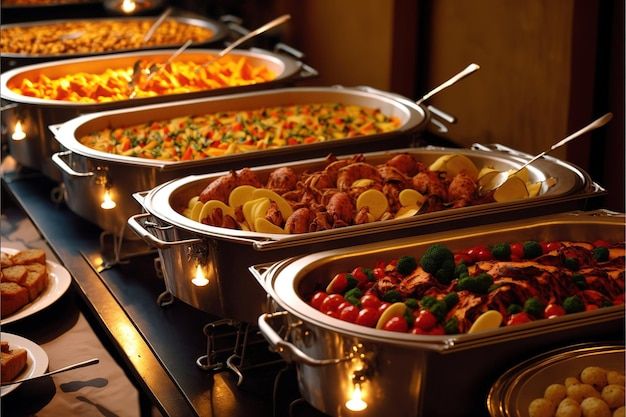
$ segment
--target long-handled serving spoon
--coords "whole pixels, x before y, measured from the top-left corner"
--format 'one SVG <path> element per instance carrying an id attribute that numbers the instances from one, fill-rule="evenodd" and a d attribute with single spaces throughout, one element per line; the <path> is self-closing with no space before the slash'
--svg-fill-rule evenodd
<path id="1" fill-rule="evenodd" d="M 88 360 L 63 367 L 56 370 L 47 372 L 43 374 L 17 380 L 10 381 L 1 383 L 0 386 L 5 386 L 28 382 L 49 376 L 59 373 L 79 368 L 90 366 L 99 363 L 99 358 L 93 358 Z"/>

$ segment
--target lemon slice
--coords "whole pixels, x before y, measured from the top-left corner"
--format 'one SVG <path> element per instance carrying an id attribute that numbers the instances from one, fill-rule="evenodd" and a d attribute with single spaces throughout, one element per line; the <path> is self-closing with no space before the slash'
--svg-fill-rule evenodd
<path id="1" fill-rule="evenodd" d="M 376 325 L 376 329 L 382 329 L 389 320 L 394 317 L 399 317 L 403 316 L 406 309 L 406 305 L 401 302 L 397 302 L 392 304 L 386 309 L 384 311 L 379 318 Z"/>
<path id="2" fill-rule="evenodd" d="M 255 199 L 263 197 L 270 199 L 276 203 L 284 219 L 287 219 L 293 212 L 291 205 L 281 196 L 275 192 L 268 189 L 260 188 L 254 190 L 251 197 Z"/>
<path id="3" fill-rule="evenodd" d="M 503 318 L 502 314 L 497 311 L 493 310 L 488 310 L 479 316 L 470 328 L 467 333 L 469 334 L 496 329 L 499 328 L 502 322 Z"/>
<path id="4" fill-rule="evenodd" d="M 242 209 L 244 217 L 250 228 L 254 228 L 254 220 L 252 214 L 252 212 L 255 206 L 265 198 L 258 198 L 260 199 L 256 199 L 248 201 L 244 204 Z"/>
<path id="5" fill-rule="evenodd" d="M 205 218 L 209 216 L 215 209 L 220 208 L 224 215 L 229 215 L 234 218 L 235 216 L 233 208 L 229 206 L 218 200 L 208 200 L 203 206 L 199 214 L 198 219 L 200 221 Z"/>
<path id="6" fill-rule="evenodd" d="M 357 211 L 364 207 L 368 207 L 369 213 L 373 216 L 375 220 L 379 219 L 382 215 L 388 208 L 388 203 L 387 199 L 384 194 L 380 191 L 373 189 L 369 189 L 358 196 L 356 204 L 357 206 Z"/>
<path id="7" fill-rule="evenodd" d="M 416 206 L 404 206 L 406 207 L 401 207 L 398 211 L 395 216 L 395 220 L 396 219 L 408 218 L 413 216 L 419 212 L 420 207 Z"/>
<path id="8" fill-rule="evenodd" d="M 477 177 L 479 179 L 488 174 L 492 172 L 493 172 L 497 173 L 498 171 L 492 167 L 488 166 L 485 166 L 480 169 L 480 170 Z"/>
<path id="9" fill-rule="evenodd" d="M 445 155 L 442 155 L 429 166 L 429 170 L 434 171 L 446 171 L 445 167 L 448 160 L 454 156 L 454 154 L 449 154 Z"/>
<path id="10" fill-rule="evenodd" d="M 253 199 L 253 193 L 256 188 L 250 185 L 241 185 L 232 190 L 229 196 L 228 201 L 228 205 L 233 208 L 236 208 L 243 205 L 246 202 Z"/>
<path id="11" fill-rule="evenodd" d="M 543 182 L 535 182 L 537 183 L 533 183 L 527 184 L 527 188 L 529 196 L 530 197 L 534 197 L 538 195 L 541 189 L 542 183 Z"/>
<path id="12" fill-rule="evenodd" d="M 478 182 L 479 187 L 484 188 L 486 187 L 490 189 L 493 187 L 489 187 L 495 178 L 500 172 L 495 170 L 491 170 L 491 171 L 485 173 L 481 176 L 479 177 Z"/>
<path id="13" fill-rule="evenodd" d="M 525 167 L 520 170 L 516 172 L 515 171 L 517 170 L 508 170 L 511 171 L 511 175 L 514 171 L 515 172 L 513 176 L 519 177 L 521 179 L 526 183 L 530 182 L 529 181 L 529 172 L 527 168 Z"/>
<path id="14" fill-rule="evenodd" d="M 496 189 L 493 196 L 495 201 L 500 202 L 508 202 L 515 201 L 523 199 L 528 198 L 529 194 L 525 182 L 518 177 L 514 176 L 508 178 L 501 186 Z"/>
<path id="15" fill-rule="evenodd" d="M 476 166 L 467 156 L 459 154 L 455 154 L 446 162 L 445 166 L 445 170 L 450 178 L 451 178 L 461 173 L 464 173 L 474 180 L 476 180 L 478 176 L 478 170 Z"/>
<path id="16" fill-rule="evenodd" d="M 363 188 L 371 186 L 374 182 L 372 179 L 358 179 L 352 183 L 352 187 L 361 188 Z"/>
<path id="17" fill-rule="evenodd" d="M 189 218 L 193 219 L 191 220 L 199 221 L 199 216 L 202 209 L 204 205 L 205 204 L 199 201 L 196 201 L 192 208 L 190 210 L 190 214 Z"/>
<path id="18" fill-rule="evenodd" d="M 189 200 L 187 208 L 192 209 L 195 204 L 195 203 L 199 201 L 199 196 L 194 196 Z"/>
<path id="19" fill-rule="evenodd" d="M 284 229 L 272 223 L 268 220 L 263 217 L 257 217 L 255 220 L 255 228 L 257 232 L 265 233 L 282 234 L 286 233 Z"/>
<path id="20" fill-rule="evenodd" d="M 417 191 L 413 189 L 405 189 L 400 192 L 398 197 L 401 205 L 406 207 L 411 206 L 421 206 L 421 205 L 425 199 L 423 195 Z"/>
<path id="21" fill-rule="evenodd" d="M 187 218 L 191 218 L 191 209 L 187 208 L 184 211 L 183 209 L 182 215 Z"/>
<path id="22" fill-rule="evenodd" d="M 271 203 L 268 198 L 263 198 L 254 205 L 251 211 L 251 216 L 252 224 L 256 224 L 256 219 L 265 217 L 266 213 L 269 208 Z"/>

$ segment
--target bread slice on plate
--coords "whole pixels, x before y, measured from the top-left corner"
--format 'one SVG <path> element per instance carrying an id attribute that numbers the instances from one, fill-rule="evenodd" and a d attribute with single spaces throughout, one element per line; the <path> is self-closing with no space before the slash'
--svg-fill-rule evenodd
<path id="1" fill-rule="evenodd" d="M 27 270 L 26 278 L 21 285 L 28 290 L 30 302 L 32 301 L 46 288 L 47 284 L 48 276 L 47 271 L 45 266 L 41 264 L 31 264 L 25 266 Z"/>
<path id="2" fill-rule="evenodd" d="M 27 249 L 21 251 L 17 253 L 11 257 L 11 261 L 16 265 L 41 264 L 46 264 L 46 258 L 44 250 L 40 249 Z"/>
<path id="3" fill-rule="evenodd" d="M 13 282 L 21 285 L 24 281 L 28 272 L 26 266 L 22 265 L 14 265 L 6 268 L 2 268 L 2 277 L 1 282 Z"/>
<path id="4" fill-rule="evenodd" d="M 19 348 L 10 349 L 10 346 L 5 353 L 4 349 L 0 354 L 0 374 L 2 383 L 9 382 L 15 379 L 22 371 L 26 365 L 27 361 L 27 352 L 25 349 Z"/>
<path id="5" fill-rule="evenodd" d="M 18 310 L 29 302 L 29 290 L 13 282 L 0 282 L 0 313 L 3 318 Z"/>

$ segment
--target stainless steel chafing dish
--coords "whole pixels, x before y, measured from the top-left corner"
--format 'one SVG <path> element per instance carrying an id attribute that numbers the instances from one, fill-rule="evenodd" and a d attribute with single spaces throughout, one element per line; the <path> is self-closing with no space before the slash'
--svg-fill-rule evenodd
<path id="1" fill-rule="evenodd" d="M 480 244 L 488 245 L 505 241 L 544 240 L 574 240 L 591 241 L 598 239 L 621 242 L 624 238 L 625 222 L 624 214 L 600 212 L 569 213 L 450 231 L 327 251 L 250 268 L 269 295 L 277 312 L 261 315 L 258 322 L 261 331 L 273 347 L 288 361 L 296 363 L 300 390 L 306 400 L 321 411 L 333 415 L 380 416 L 392 409 L 396 415 L 417 416 L 486 415 L 487 394 L 492 383 L 513 364 L 551 348 L 593 340 L 609 340 L 624 332 L 624 305 L 615 306 L 471 334 L 439 336 L 428 336 L 377 330 L 332 318 L 311 307 L 302 297 L 310 293 L 316 284 L 327 283 L 334 274 L 361 265 L 372 265 L 375 259 L 391 259 L 408 254 L 418 254 L 434 243 L 442 243 L 454 251 Z M 367 408 L 359 412 L 350 412 L 346 404 L 352 397 L 357 381 Z M 278 328 L 288 329 L 287 335 L 279 334 Z"/>
<path id="2" fill-rule="evenodd" d="M 108 68 L 131 67 L 138 59 L 164 61 L 175 51 L 163 49 L 149 51 L 114 54 L 94 57 L 63 60 L 25 66 L 8 71 L 0 75 L 0 97 L 6 102 L 3 106 L 6 110 L 2 112 L 2 123 L 8 127 L 9 134 L 13 133 L 14 127 L 19 121 L 26 135 L 22 140 L 9 140 L 10 153 L 23 166 L 39 170 L 54 179 L 60 179 L 58 171 L 52 164 L 50 160 L 51 155 L 60 150 L 58 144 L 48 130 L 47 126 L 65 122 L 82 114 L 193 98 L 237 93 L 279 86 L 295 80 L 317 75 L 316 71 L 300 61 L 285 54 L 256 49 L 231 51 L 230 55 L 237 57 L 244 57 L 256 64 L 263 64 L 277 74 L 276 79 L 268 82 L 180 94 L 174 94 L 124 100 L 105 103 L 79 103 L 64 101 L 41 99 L 18 94 L 10 90 L 7 85 L 10 81 L 19 82 L 25 78 L 32 78 L 42 74 L 52 77 L 83 71 L 101 72 Z M 217 54 L 220 50 L 204 49 L 185 50 L 180 59 L 193 60 L 204 60 L 207 54 Z M 282 46 L 280 50 L 291 50 Z"/>
<path id="3" fill-rule="evenodd" d="M 369 88 L 319 87 L 299 87 L 257 92 L 141 107 L 127 110 L 117 110 L 81 116 L 54 128 L 56 138 L 64 150 L 53 155 L 52 160 L 61 169 L 67 204 L 74 212 L 107 230 L 119 233 L 125 227 L 127 218 L 136 213 L 137 205 L 131 194 L 155 187 L 163 182 L 195 173 L 205 173 L 280 162 L 281 161 L 325 156 L 330 152 L 341 154 L 358 150 L 372 150 L 415 145 L 418 132 L 424 129 L 429 119 L 429 111 L 405 98 Z M 81 144 L 77 139 L 98 130 L 198 114 L 205 114 L 225 110 L 247 110 L 268 107 L 324 102 L 340 102 L 380 109 L 385 114 L 397 117 L 401 122 L 400 128 L 392 132 L 317 143 L 307 144 L 228 155 L 202 160 L 172 162 L 117 155 L 95 150 Z M 107 188 L 117 205 L 114 209 L 103 210 L 100 205 Z"/>
<path id="4" fill-rule="evenodd" d="M 179 46 L 172 44 L 162 44 L 157 46 L 152 46 L 121 49 L 98 52 L 85 52 L 50 54 L 34 54 L 9 52 L 3 51 L 0 55 L 0 62 L 5 70 L 26 65 L 66 59 L 126 52 L 151 49 L 159 49 Z M 180 16 L 173 16 L 168 18 L 182 24 L 211 30 L 213 34 L 210 38 L 203 42 L 192 43 L 192 47 L 207 47 L 211 45 L 215 45 L 224 40 L 228 32 L 227 27 L 222 23 L 215 20 L 204 18 L 196 18 Z M 27 28 L 69 23 L 75 22 L 80 23 L 86 22 L 95 24 L 111 22 L 117 22 L 122 23 L 129 22 L 154 21 L 154 18 L 146 17 L 120 17 L 115 19 L 111 18 L 56 20 L 9 24 L 1 26 L 3 30 L 8 30 L 14 28 Z M 76 32 L 70 32 L 65 35 L 72 37 Z"/>
<path id="5" fill-rule="evenodd" d="M 531 181 L 540 181 L 550 177 L 558 178 L 557 184 L 551 188 L 544 188 L 539 196 L 511 203 L 492 203 L 418 215 L 410 218 L 377 222 L 322 231 L 291 235 L 268 234 L 221 228 L 203 224 L 184 217 L 175 208 L 186 207 L 190 198 L 200 193 L 207 184 L 225 173 L 191 176 L 171 181 L 153 189 L 143 199 L 142 204 L 147 213 L 131 217 L 128 223 L 146 242 L 159 248 L 167 290 L 180 299 L 206 312 L 247 321 L 254 321 L 264 305 L 265 292 L 248 280 L 246 267 L 252 264 L 276 261 L 288 257 L 397 237 L 411 236 L 473 224 L 488 223 L 579 208 L 591 197 L 603 194 L 603 190 L 591 181 L 587 174 L 570 164 L 552 158 L 539 161 L 530 168 Z M 442 155 L 458 153 L 468 156 L 479 167 L 491 165 L 500 170 L 521 166 L 523 159 L 496 152 L 439 148 L 416 148 L 365 154 L 367 162 L 375 165 L 387 161 L 394 152 L 408 152 L 427 165 Z M 297 172 L 317 170 L 326 165 L 323 158 L 284 164 Z M 198 262 L 204 266 L 210 284 L 199 288 L 191 283 Z M 278 165 L 252 168 L 263 183 Z"/>

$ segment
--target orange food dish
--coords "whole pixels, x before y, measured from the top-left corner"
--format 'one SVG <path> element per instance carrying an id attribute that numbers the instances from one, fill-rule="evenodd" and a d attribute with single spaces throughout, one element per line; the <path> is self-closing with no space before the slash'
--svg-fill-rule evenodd
<path id="1" fill-rule="evenodd" d="M 134 86 L 130 84 L 133 74 L 133 67 L 108 69 L 100 73 L 79 72 L 54 78 L 41 74 L 35 79 L 24 78 L 19 82 L 8 81 L 8 87 L 17 94 L 44 99 L 86 103 L 98 103 L 125 100 L 134 97 L 139 98 L 173 94 L 177 94 L 253 84 L 270 81 L 276 78 L 276 74 L 264 64 L 257 64 L 243 56 L 227 56 L 202 66 L 202 62 L 184 61 L 177 61 L 161 67 L 161 63 L 155 63 L 160 69 L 151 73 L 146 69 L 155 67 L 153 63 L 142 63 L 142 69 Z M 211 56 L 206 57 L 210 60 Z"/>

